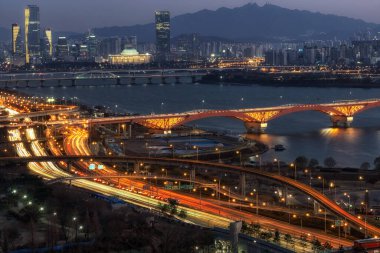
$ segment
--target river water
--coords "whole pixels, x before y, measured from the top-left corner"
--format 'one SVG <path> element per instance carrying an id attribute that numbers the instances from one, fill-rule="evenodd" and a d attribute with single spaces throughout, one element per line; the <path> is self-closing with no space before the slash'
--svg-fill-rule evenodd
<path id="1" fill-rule="evenodd" d="M 248 86 L 236 85 L 180 84 L 166 84 L 164 85 L 105 86 L 26 88 L 20 89 L 32 95 L 53 97 L 78 98 L 79 102 L 90 105 L 104 105 L 121 112 L 131 112 L 143 114 L 156 113 L 181 112 L 199 109 L 221 109 L 252 108 L 274 106 L 288 104 L 323 103 L 341 100 L 380 98 L 380 89 L 338 88 L 288 87 L 279 87 L 252 85 Z M 380 107 L 356 115 L 352 127 L 348 129 L 332 129 L 330 121 L 327 115 L 317 112 L 302 112 L 288 115 L 269 122 L 268 127 L 265 134 L 249 136 L 267 144 L 271 147 L 277 144 L 283 144 L 287 150 L 281 152 L 268 151 L 262 159 L 270 160 L 276 158 L 288 162 L 293 160 L 300 155 L 318 159 L 321 164 L 326 157 L 331 156 L 335 158 L 339 166 L 359 167 L 362 162 L 373 162 L 374 158 L 380 155 Z M 226 130 L 232 133 L 245 133 L 244 124 L 238 120 L 223 118 L 214 118 L 192 122 L 191 125 L 221 130 Z"/>

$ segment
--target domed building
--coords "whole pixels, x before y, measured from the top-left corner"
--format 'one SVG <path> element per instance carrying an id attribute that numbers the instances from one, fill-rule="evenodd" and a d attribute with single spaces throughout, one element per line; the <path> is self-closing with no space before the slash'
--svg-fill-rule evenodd
<path id="1" fill-rule="evenodd" d="M 120 54 L 116 55 L 109 55 L 109 63 L 115 65 L 130 65 L 145 64 L 150 63 L 152 59 L 152 55 L 148 54 L 140 54 L 136 49 L 132 48 L 125 48 Z"/>

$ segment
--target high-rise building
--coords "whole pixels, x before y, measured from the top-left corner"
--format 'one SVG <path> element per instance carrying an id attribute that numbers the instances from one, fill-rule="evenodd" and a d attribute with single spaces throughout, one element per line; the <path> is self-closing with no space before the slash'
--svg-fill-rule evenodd
<path id="1" fill-rule="evenodd" d="M 44 43 L 44 53 L 45 57 L 51 59 L 53 55 L 53 47 L 52 34 L 52 30 L 50 28 L 46 28 L 48 29 L 45 29 L 44 34 L 43 45 Z"/>
<path id="2" fill-rule="evenodd" d="M 104 58 L 108 58 L 109 55 L 114 54 L 112 55 L 119 54 L 122 50 L 121 43 L 121 39 L 118 37 L 110 37 L 112 38 L 107 38 L 103 40 L 100 42 L 99 51 L 99 55 L 100 55 Z"/>
<path id="3" fill-rule="evenodd" d="M 94 60 L 98 55 L 98 40 L 97 40 L 95 35 L 90 31 L 87 37 L 86 38 L 86 45 L 88 49 L 88 56 L 90 60 Z"/>
<path id="4" fill-rule="evenodd" d="M 166 61 L 168 61 L 170 56 L 170 12 L 168 11 L 156 11 L 155 13 L 156 35 L 156 53 L 157 61 L 161 62 Z"/>
<path id="5" fill-rule="evenodd" d="M 40 56 L 40 16 L 39 7 L 35 5 L 28 5 L 25 9 L 25 61 L 27 65 L 32 61 L 36 61 Z"/>
<path id="6" fill-rule="evenodd" d="M 69 47 L 68 42 L 66 37 L 59 37 L 57 43 L 56 50 L 56 54 L 57 60 L 61 61 L 65 61 L 68 58 L 69 54 Z"/>
<path id="7" fill-rule="evenodd" d="M 21 29 L 19 25 L 17 24 L 12 24 L 12 54 L 13 56 L 17 55 L 21 55 L 22 53 L 21 35 Z"/>

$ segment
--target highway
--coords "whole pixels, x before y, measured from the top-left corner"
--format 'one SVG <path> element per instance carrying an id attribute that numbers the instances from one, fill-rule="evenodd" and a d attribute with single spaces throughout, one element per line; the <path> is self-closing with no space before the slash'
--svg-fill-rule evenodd
<path id="1" fill-rule="evenodd" d="M 9 141 L 14 142 L 16 152 L 20 158 L 10 158 L 2 157 L 0 160 L 19 161 L 27 161 L 29 169 L 48 180 L 53 180 L 59 178 L 68 178 L 74 176 L 90 177 L 98 175 L 105 176 L 118 176 L 118 171 L 106 165 L 103 170 L 92 172 L 88 170 L 89 163 L 101 164 L 101 161 L 109 162 L 116 161 L 140 161 L 148 164 L 187 165 L 197 168 L 209 168 L 236 173 L 244 173 L 257 175 L 266 178 L 291 186 L 312 197 L 334 213 L 346 218 L 350 223 L 365 228 L 375 235 L 380 235 L 380 229 L 368 224 L 343 210 L 325 196 L 310 187 L 296 181 L 278 175 L 231 165 L 199 161 L 174 159 L 137 157 L 115 157 L 109 156 L 101 157 L 93 156 L 88 146 L 88 132 L 82 128 L 70 126 L 62 146 L 58 144 L 49 128 L 45 131 L 51 156 L 37 139 L 34 129 L 31 125 L 25 129 L 25 137 L 30 144 L 25 145 L 20 129 L 12 127 L 8 129 L 8 135 Z M 278 229 L 283 233 L 289 233 L 298 237 L 305 234 L 315 237 L 322 241 L 329 241 L 336 247 L 340 245 L 349 246 L 351 242 L 342 238 L 337 238 L 316 229 L 303 228 L 283 222 L 253 214 L 254 207 L 251 212 L 238 210 L 232 207 L 227 207 L 218 202 L 208 198 L 199 198 L 193 195 L 174 192 L 151 186 L 149 191 L 143 190 L 146 183 L 142 180 L 124 178 L 117 181 L 112 179 L 97 181 L 93 177 L 92 180 L 81 179 L 72 181 L 73 185 L 107 195 L 117 196 L 131 203 L 149 208 L 157 208 L 158 203 L 165 203 L 162 199 L 171 198 L 180 199 L 181 207 L 188 212 L 190 221 L 203 225 L 226 227 L 231 220 L 244 220 L 248 222 L 259 222 L 264 227 L 272 229 Z M 76 161 L 76 166 L 72 166 L 70 171 L 65 171 L 69 160 Z M 8 109 L 11 116 L 16 116 L 17 110 Z M 26 124 L 33 123 L 28 117 L 24 119 Z M 110 183 L 114 183 L 117 187 L 112 187 Z"/>

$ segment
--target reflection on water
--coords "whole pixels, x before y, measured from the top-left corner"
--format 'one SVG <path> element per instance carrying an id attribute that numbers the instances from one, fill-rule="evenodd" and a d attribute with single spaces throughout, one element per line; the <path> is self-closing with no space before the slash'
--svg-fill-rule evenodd
<path id="1" fill-rule="evenodd" d="M 199 109 L 257 108 L 288 104 L 323 103 L 339 100 L 380 98 L 380 89 L 330 88 L 275 87 L 255 86 L 207 85 L 168 85 L 107 86 L 99 87 L 37 88 L 22 90 L 40 96 L 78 97 L 81 103 L 96 105 L 101 104 L 117 110 L 145 114 L 189 111 Z M 318 159 L 321 164 L 326 157 L 333 156 L 340 166 L 359 166 L 363 162 L 373 163 L 374 158 L 380 154 L 380 107 L 364 112 L 355 116 L 352 128 L 345 129 L 329 128 L 332 124 L 326 114 L 318 112 L 302 112 L 287 115 L 269 122 L 266 134 L 256 135 L 249 135 L 250 138 L 261 141 L 272 147 L 277 144 L 285 145 L 286 150 L 282 152 L 275 152 L 271 150 L 264 155 L 264 159 L 278 158 L 284 161 L 291 161 L 300 155 Z M 190 125 L 199 126 L 242 134 L 245 130 L 242 122 L 236 119 L 220 118 L 215 118 L 191 122 Z"/>

